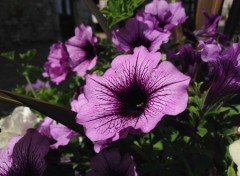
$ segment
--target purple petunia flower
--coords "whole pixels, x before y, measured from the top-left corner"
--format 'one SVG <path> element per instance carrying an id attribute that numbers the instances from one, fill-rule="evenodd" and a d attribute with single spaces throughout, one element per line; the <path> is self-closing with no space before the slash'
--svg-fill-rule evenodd
<path id="1" fill-rule="evenodd" d="M 141 132 L 147 133 L 153 129 L 165 114 L 172 115 L 177 115 L 186 109 L 188 97 L 187 90 L 190 78 L 178 71 L 178 69 L 169 62 L 165 61 L 158 65 L 161 57 L 160 53 L 152 53 L 143 47 L 135 48 L 133 55 L 125 55 L 116 57 L 111 64 L 111 68 L 107 70 L 103 76 L 98 76 L 95 74 L 86 76 L 86 84 L 83 91 L 84 95 L 79 100 L 79 102 L 85 101 L 82 106 L 81 106 L 77 115 L 77 122 L 84 126 L 86 135 L 93 141 L 98 141 L 103 142 L 104 140 L 113 141 L 126 137 L 128 133 Z"/>
<path id="2" fill-rule="evenodd" d="M 44 82 L 38 79 L 35 84 L 34 82 L 32 85 L 32 86 L 34 90 L 40 89 L 43 88 L 50 88 L 50 85 L 48 81 L 46 82 Z M 29 84 L 25 86 L 25 90 L 28 91 L 30 90 L 30 85 Z"/>
<path id="3" fill-rule="evenodd" d="M 237 92 L 240 88 L 240 43 L 235 43 L 221 52 L 221 50 L 219 50 L 219 45 L 215 43 L 215 49 L 213 49 L 213 44 L 210 45 L 206 44 L 203 51 L 202 56 L 213 67 L 215 72 L 215 76 L 208 93 L 205 102 L 205 107 L 209 106 L 211 103 L 215 103 L 216 102 L 225 96 L 227 96 Z M 211 52 L 211 50 L 213 50 L 216 52 Z M 210 53 L 208 52 L 206 51 L 210 51 Z"/>
<path id="4" fill-rule="evenodd" d="M 79 134 L 63 125 L 60 123 L 56 124 L 54 120 L 48 117 L 45 117 L 43 121 L 39 124 L 38 130 L 40 134 L 47 136 L 48 138 L 53 140 L 53 144 L 50 145 L 51 149 L 56 149 L 60 146 L 64 146 L 68 144 L 71 139 L 78 136 Z"/>
<path id="5" fill-rule="evenodd" d="M 204 26 L 199 29 L 194 31 L 193 34 L 196 39 L 200 41 L 203 41 L 210 44 L 211 43 L 215 41 L 215 40 L 219 40 L 220 43 L 226 46 L 230 45 L 229 44 L 230 39 L 225 35 L 219 32 L 218 29 L 218 23 L 221 18 L 221 16 L 217 14 L 208 14 L 205 9 L 202 9 L 202 12 L 205 17 L 205 22 Z"/>
<path id="6" fill-rule="evenodd" d="M 197 68 L 201 61 L 201 52 L 194 49 L 191 44 L 184 44 L 180 49 L 178 53 L 168 53 L 168 59 L 175 59 L 181 62 L 182 63 L 181 66 L 182 66 L 181 68 L 182 72 L 192 77 L 193 77 L 197 69 Z"/>
<path id="7" fill-rule="evenodd" d="M 0 160 L 0 175 L 3 176 L 9 175 L 10 176 L 19 176 L 28 175 L 41 176 L 43 173 L 45 169 L 46 165 L 44 158 L 48 152 L 49 148 L 49 143 L 48 139 L 44 136 L 40 135 L 37 131 L 33 129 L 29 129 L 25 135 L 12 138 L 7 147 L 8 148 L 1 149 L 0 152 L 1 157 Z"/>
<path id="8" fill-rule="evenodd" d="M 72 70 L 76 72 L 79 76 L 83 76 L 86 74 L 87 70 L 91 70 L 96 64 L 97 59 L 96 50 L 95 46 L 97 41 L 97 38 L 93 36 L 93 34 L 92 30 L 90 26 L 86 26 L 82 23 L 81 25 L 75 28 L 75 36 L 69 39 L 65 44 L 70 57 L 70 66 Z"/>
<path id="9" fill-rule="evenodd" d="M 91 162 L 91 171 L 86 174 L 86 176 L 115 176 L 119 175 L 124 176 L 137 176 L 135 162 L 134 162 L 132 157 L 128 154 L 121 154 L 118 149 L 105 149 L 94 157 Z"/>
<path id="10" fill-rule="evenodd" d="M 66 79 L 66 77 L 70 71 L 69 64 L 69 56 L 64 44 L 62 42 L 58 42 L 58 43 L 52 45 L 50 49 L 50 52 L 48 57 L 48 61 L 44 64 L 44 68 L 45 72 L 43 74 L 44 77 L 50 77 L 51 81 L 56 82 L 54 83 L 58 84 L 64 80 Z"/>
<path id="11" fill-rule="evenodd" d="M 142 8 L 138 13 L 139 17 L 140 16 L 144 15 L 144 13 L 150 14 L 154 17 L 156 18 L 156 22 L 157 22 L 155 26 L 158 30 L 163 31 L 169 31 L 178 25 L 184 23 L 187 18 L 184 8 L 182 6 L 181 2 L 168 3 L 167 1 L 163 0 L 153 0 L 153 1 L 145 6 L 143 10 Z"/>
<path id="12" fill-rule="evenodd" d="M 112 41 L 115 46 L 116 46 L 118 51 L 121 52 L 127 52 L 132 53 L 135 47 L 143 46 L 147 48 L 150 51 L 155 51 L 159 50 L 162 43 L 166 43 L 169 39 L 170 33 L 163 33 L 153 29 L 150 23 L 152 22 L 146 23 L 141 22 L 143 21 L 139 21 L 135 18 L 132 18 L 127 20 L 125 27 L 120 29 L 114 29 L 112 32 L 113 36 Z"/>

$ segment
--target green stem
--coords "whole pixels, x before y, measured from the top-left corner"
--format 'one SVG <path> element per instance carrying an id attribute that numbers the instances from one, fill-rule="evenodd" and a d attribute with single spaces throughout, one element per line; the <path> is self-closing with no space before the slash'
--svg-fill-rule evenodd
<path id="1" fill-rule="evenodd" d="M 185 157 L 183 156 L 185 155 L 182 155 L 182 159 L 184 163 L 184 164 L 186 167 L 187 171 L 190 176 L 194 176 L 194 175 Z"/>
<path id="2" fill-rule="evenodd" d="M 24 76 L 27 82 L 30 87 L 30 91 L 32 92 L 34 98 L 37 98 L 37 96 L 32 86 L 32 84 L 29 78 L 28 74 L 24 74 Z"/>

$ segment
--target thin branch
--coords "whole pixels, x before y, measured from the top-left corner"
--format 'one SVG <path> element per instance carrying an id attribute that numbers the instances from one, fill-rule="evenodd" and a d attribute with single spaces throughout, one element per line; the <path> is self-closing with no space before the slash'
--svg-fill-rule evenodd
<path id="1" fill-rule="evenodd" d="M 98 8 L 92 0 L 83 0 L 86 4 L 90 10 L 96 18 L 103 30 L 106 34 L 108 39 L 111 41 L 111 31 L 108 26 L 107 24 L 107 20 L 106 19 L 103 15 L 99 10 Z"/>

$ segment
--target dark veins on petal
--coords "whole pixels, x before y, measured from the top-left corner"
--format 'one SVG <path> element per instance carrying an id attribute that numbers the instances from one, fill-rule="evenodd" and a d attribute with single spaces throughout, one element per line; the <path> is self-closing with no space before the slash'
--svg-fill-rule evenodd
<path id="1" fill-rule="evenodd" d="M 41 157 L 38 151 L 32 151 L 31 148 L 31 142 L 29 143 L 27 148 L 23 146 L 26 144 L 19 142 L 15 145 L 14 149 L 12 157 L 13 157 L 13 163 L 7 174 L 7 176 L 38 176 L 42 175 L 43 169 L 44 171 L 44 166 L 41 162 Z"/>
<path id="2" fill-rule="evenodd" d="M 88 41 L 82 48 L 85 52 L 86 54 L 86 59 L 90 59 L 89 60 L 93 59 L 96 55 L 94 46 Z"/>

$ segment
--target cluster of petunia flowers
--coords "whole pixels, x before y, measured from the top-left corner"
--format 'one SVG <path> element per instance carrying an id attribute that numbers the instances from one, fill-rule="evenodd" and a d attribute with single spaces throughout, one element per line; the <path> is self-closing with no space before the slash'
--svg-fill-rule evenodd
<path id="1" fill-rule="evenodd" d="M 187 68 L 185 73 L 184 68 L 178 68 L 168 61 L 162 61 L 160 50 L 162 44 L 168 42 L 172 29 L 187 19 L 185 12 L 180 2 L 169 3 L 164 0 L 154 0 L 137 12 L 136 16 L 127 20 L 124 27 L 114 27 L 112 41 L 119 52 L 126 53 L 116 57 L 112 62 L 110 68 L 101 76 L 94 74 L 88 74 L 87 71 L 92 69 L 96 65 L 97 59 L 96 45 L 97 39 L 93 34 L 91 27 L 82 24 L 75 29 L 75 36 L 64 42 L 59 42 L 51 46 L 48 60 L 45 64 L 43 76 L 49 77 L 52 82 L 58 84 L 66 79 L 69 73 L 76 72 L 78 76 L 85 76 L 85 83 L 80 94 L 75 95 L 71 103 L 72 110 L 77 112 L 76 123 L 83 125 L 86 136 L 94 143 L 94 150 L 98 153 L 91 163 L 91 171 L 86 175 L 90 176 L 97 175 L 137 175 L 135 164 L 131 155 L 126 153 L 122 153 L 117 149 L 105 148 L 113 142 L 125 138 L 130 134 L 136 134 L 147 133 L 154 129 L 165 115 L 177 115 L 186 109 L 188 101 L 188 95 L 187 91 L 190 81 L 200 62 L 208 62 L 215 71 L 215 76 L 206 99 L 206 107 L 214 101 L 239 89 L 239 72 L 240 44 L 234 44 L 223 50 L 220 44 L 215 40 L 220 35 L 217 31 L 217 24 L 219 16 L 212 16 L 204 13 L 207 19 L 204 27 L 192 33 L 199 41 L 200 51 L 195 50 L 190 44 L 186 44 L 176 53 L 169 54 L 168 60 L 176 57 L 183 60 L 183 66 Z M 5 132 L 6 141 L 0 150 L 0 175 L 33 175 L 42 175 L 46 166 L 44 158 L 50 149 L 56 149 L 60 146 L 67 145 L 72 138 L 80 135 L 61 124 L 57 123 L 47 116 L 38 125 L 37 129 L 33 129 L 34 125 L 30 123 L 18 132 Z M 8 123 L 4 120 L 4 126 L 8 129 L 7 124 L 15 125 L 10 119 Z"/>

